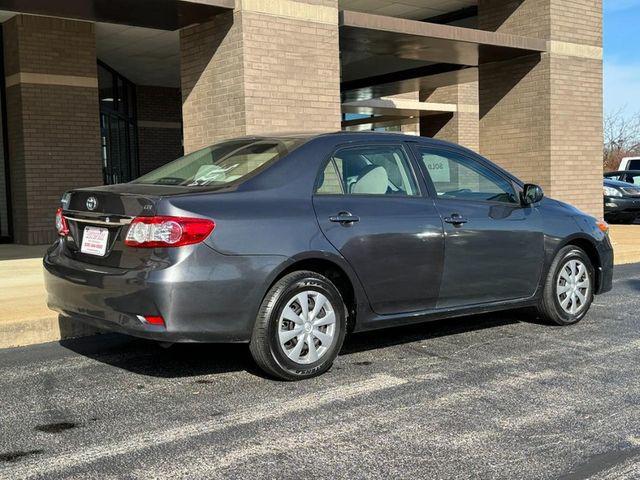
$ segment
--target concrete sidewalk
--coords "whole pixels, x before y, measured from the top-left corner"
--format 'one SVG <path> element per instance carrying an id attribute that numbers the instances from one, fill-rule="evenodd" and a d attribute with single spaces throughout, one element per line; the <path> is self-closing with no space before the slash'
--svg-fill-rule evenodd
<path id="1" fill-rule="evenodd" d="M 96 331 L 79 324 L 75 324 L 65 319 L 60 321 L 57 314 L 46 307 L 46 296 L 43 283 L 42 258 L 47 246 L 0 245 L 0 348 L 19 346 L 46 342 L 94 333 Z"/>
<path id="2" fill-rule="evenodd" d="M 43 283 L 42 266 L 42 258 L 47 246 L 0 245 L 0 310 L 0 348 L 28 345 L 93 334 L 96 330 L 65 319 L 59 319 L 57 314 L 46 308 L 46 296 Z M 614 246 L 617 265 L 640 262 L 640 225 L 612 225 L 610 234 Z"/>
<path id="3" fill-rule="evenodd" d="M 610 237 L 614 248 L 616 265 L 619 265 L 640 262 L 640 225 L 637 224 L 633 225 L 610 225 Z"/>

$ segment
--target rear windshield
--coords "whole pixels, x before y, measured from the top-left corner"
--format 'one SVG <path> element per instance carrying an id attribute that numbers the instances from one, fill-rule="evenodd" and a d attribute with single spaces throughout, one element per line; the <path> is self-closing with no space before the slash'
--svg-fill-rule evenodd
<path id="1" fill-rule="evenodd" d="M 162 185 L 193 186 L 193 187 L 230 184 L 247 176 L 267 163 L 278 160 L 286 155 L 306 140 L 302 138 L 287 138 L 273 139 L 239 139 L 222 142 L 188 154 L 153 171 L 136 179 L 131 183 Z"/>

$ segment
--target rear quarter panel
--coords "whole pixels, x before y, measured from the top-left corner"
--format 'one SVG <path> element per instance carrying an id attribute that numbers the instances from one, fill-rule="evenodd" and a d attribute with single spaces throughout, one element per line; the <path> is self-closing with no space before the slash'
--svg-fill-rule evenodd
<path id="1" fill-rule="evenodd" d="M 186 196 L 167 197 L 158 205 L 158 214 L 177 215 L 199 215 L 213 219 L 216 224 L 215 230 L 206 241 L 209 246 L 226 255 L 279 255 L 290 257 L 310 250 L 330 248 L 319 229 L 312 204 L 312 192 L 316 174 L 322 158 L 322 148 L 315 145 L 316 141 L 310 141 L 255 177 L 242 184 L 234 192 L 202 193 Z"/>

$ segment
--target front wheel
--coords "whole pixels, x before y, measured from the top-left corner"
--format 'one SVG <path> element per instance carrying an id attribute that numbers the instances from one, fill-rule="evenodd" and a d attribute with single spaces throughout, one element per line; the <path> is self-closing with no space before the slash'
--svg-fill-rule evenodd
<path id="1" fill-rule="evenodd" d="M 542 297 L 538 307 L 538 313 L 545 319 L 560 325 L 567 325 L 574 324 L 582 320 L 588 311 L 593 300 L 594 284 L 594 271 L 590 259 L 583 250 L 574 246 L 568 246 L 561 249 L 552 263 L 547 276 Z"/>
<path id="2" fill-rule="evenodd" d="M 265 297 L 258 313 L 250 345 L 250 350 L 255 361 L 266 373 L 284 380 L 296 380 L 308 378 L 322 374 L 330 368 L 342 346 L 346 330 L 346 308 L 339 291 L 329 279 L 317 273 L 309 271 L 298 271 L 285 276 L 274 284 Z"/>

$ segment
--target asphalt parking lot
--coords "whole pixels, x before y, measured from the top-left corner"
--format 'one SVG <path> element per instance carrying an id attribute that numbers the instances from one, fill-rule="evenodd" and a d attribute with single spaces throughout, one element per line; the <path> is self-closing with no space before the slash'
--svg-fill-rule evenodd
<path id="1" fill-rule="evenodd" d="M 304 478 L 424 478 L 613 479 L 640 478 L 640 264 L 617 267 L 613 292 L 597 298 L 590 315 L 580 324 L 569 329 L 540 324 L 521 311 L 458 319 L 358 335 L 349 339 L 331 372 L 319 378 L 297 384 L 266 380 L 253 365 L 246 346 L 184 345 L 163 349 L 154 344 L 114 335 L 0 351 L 0 478 Z"/>

